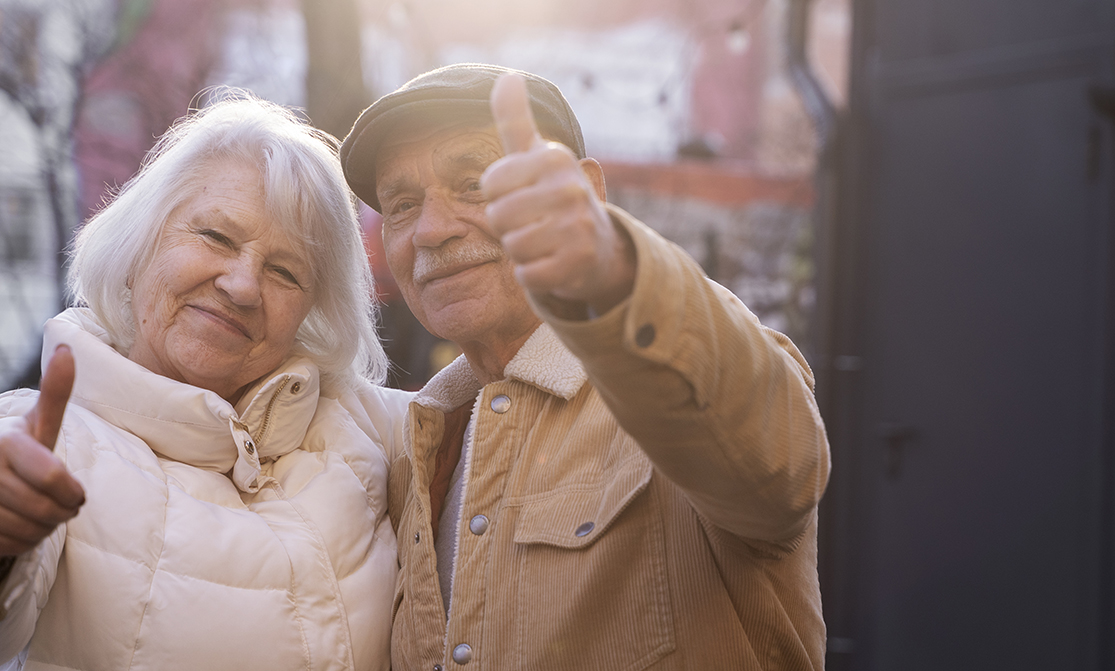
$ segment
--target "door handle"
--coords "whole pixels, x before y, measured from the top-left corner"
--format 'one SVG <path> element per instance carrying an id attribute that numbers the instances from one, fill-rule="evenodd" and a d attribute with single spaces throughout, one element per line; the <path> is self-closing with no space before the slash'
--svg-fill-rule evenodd
<path id="1" fill-rule="evenodd" d="M 1091 85 L 1088 89 L 1088 97 L 1093 109 L 1106 117 L 1110 120 L 1115 120 L 1115 86 L 1095 85 Z"/>
<path id="2" fill-rule="evenodd" d="M 884 450 L 883 457 L 885 473 L 889 479 L 896 479 L 901 473 L 904 448 L 916 439 L 918 432 L 914 426 L 902 423 L 885 422 L 878 425 L 876 433 L 884 442 Z"/>

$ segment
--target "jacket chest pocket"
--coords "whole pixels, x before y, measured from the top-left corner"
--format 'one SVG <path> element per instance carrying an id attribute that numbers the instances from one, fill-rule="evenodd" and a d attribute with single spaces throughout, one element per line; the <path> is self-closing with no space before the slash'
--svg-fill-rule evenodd
<path id="1" fill-rule="evenodd" d="M 663 522 L 657 492 L 650 485 L 653 469 L 641 452 L 623 464 L 597 487 L 571 488 L 532 498 L 521 506 L 514 533 L 517 569 L 515 636 L 524 669 L 571 669 L 604 668 L 622 671 L 637 671 L 653 664 L 676 647 L 665 551 Z"/>

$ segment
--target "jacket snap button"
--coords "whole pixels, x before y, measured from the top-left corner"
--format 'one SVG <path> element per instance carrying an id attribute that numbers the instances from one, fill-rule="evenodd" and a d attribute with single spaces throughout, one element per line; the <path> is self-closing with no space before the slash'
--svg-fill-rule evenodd
<path id="1" fill-rule="evenodd" d="M 511 399 L 507 396 L 502 394 L 493 398 L 490 405 L 492 410 L 497 413 L 500 414 L 506 413 L 511 407 Z"/>
<path id="2" fill-rule="evenodd" d="M 255 450 L 254 443 L 250 439 L 245 441 L 244 445 L 245 449 L 248 454 L 254 454 Z"/>
<path id="3" fill-rule="evenodd" d="M 296 382 L 292 385 L 291 390 L 292 394 L 297 394 L 301 389 L 301 384 L 300 382 Z"/>
<path id="4" fill-rule="evenodd" d="M 656 336 L 654 325 L 648 323 L 641 326 L 636 332 L 635 337 L 635 341 L 638 346 L 645 348 L 652 344 Z"/>
<path id="5" fill-rule="evenodd" d="M 489 525 L 489 520 L 483 515 L 475 515 L 470 521 L 469 527 L 471 532 L 475 535 L 482 535 L 487 529 Z"/>
<path id="6" fill-rule="evenodd" d="M 594 522 L 586 522 L 581 525 L 575 530 L 575 536 L 582 537 L 590 533 L 594 528 Z"/>
<path id="7" fill-rule="evenodd" d="M 443 671 L 443 667 L 439 664 L 435 664 L 433 667 L 433 671 Z"/>
<path id="8" fill-rule="evenodd" d="M 452 658 L 457 664 L 464 665 L 468 663 L 472 658 L 472 648 L 467 644 L 460 644 L 455 647 L 452 653 Z"/>

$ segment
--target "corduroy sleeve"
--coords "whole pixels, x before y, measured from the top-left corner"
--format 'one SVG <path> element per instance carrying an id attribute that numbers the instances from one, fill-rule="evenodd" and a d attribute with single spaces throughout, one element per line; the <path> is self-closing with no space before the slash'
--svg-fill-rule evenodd
<path id="1" fill-rule="evenodd" d="M 631 235 L 637 256 L 637 272 L 632 296 L 606 314 L 586 322 L 559 319 L 536 302 L 534 308 L 550 324 L 568 348 L 582 360 L 590 378 L 623 428 L 638 442 L 658 469 L 686 492 L 696 509 L 719 527 L 745 538 L 792 544 L 808 522 L 827 484 L 829 461 L 827 440 L 813 394 L 813 375 L 801 354 L 788 338 L 765 327 L 730 291 L 706 278 L 698 264 L 684 252 L 623 211 L 609 205 L 611 218 Z"/>

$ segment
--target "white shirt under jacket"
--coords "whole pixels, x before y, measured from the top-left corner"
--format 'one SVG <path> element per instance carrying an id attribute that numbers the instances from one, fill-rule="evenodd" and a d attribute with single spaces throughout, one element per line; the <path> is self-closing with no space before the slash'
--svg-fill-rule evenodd
<path id="1" fill-rule="evenodd" d="M 338 399 L 320 396 L 317 368 L 305 358 L 292 357 L 234 407 L 214 393 L 157 375 L 119 355 L 89 310 L 72 308 L 47 323 L 44 353 L 65 342 L 74 352 L 78 375 L 56 450 L 86 491 L 86 503 L 79 514 L 20 559 L 0 590 L 0 661 L 20 655 L 27 669 L 358 670 L 388 668 L 392 601 L 397 568 L 395 539 L 386 509 L 387 471 L 396 451 L 410 394 L 370 387 Z M 25 389 L 0 396 L 0 425 L 32 408 L 37 393 Z"/>

